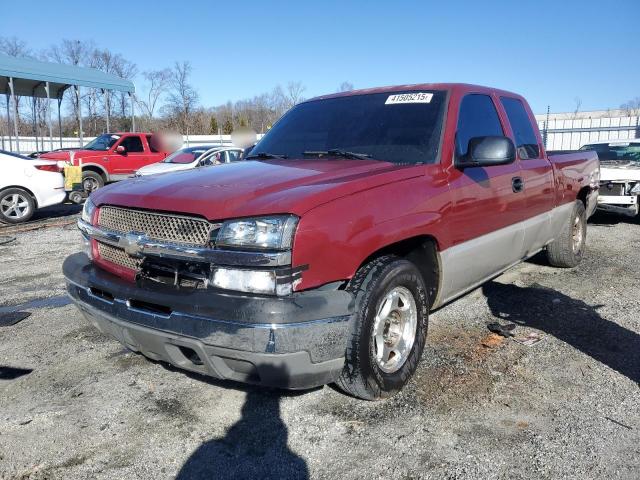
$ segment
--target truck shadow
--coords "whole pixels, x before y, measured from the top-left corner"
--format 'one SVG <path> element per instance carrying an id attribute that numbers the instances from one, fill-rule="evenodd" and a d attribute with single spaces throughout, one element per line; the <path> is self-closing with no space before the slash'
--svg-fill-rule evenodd
<path id="1" fill-rule="evenodd" d="M 281 417 L 280 400 L 285 392 L 271 391 L 257 387 L 248 387 L 246 399 L 242 408 L 240 420 L 229 428 L 224 437 L 209 440 L 202 444 L 190 457 L 182 467 L 176 478 L 180 480 L 195 479 L 251 479 L 255 478 L 266 479 L 309 479 L 309 472 L 306 462 L 288 448 L 288 429 Z"/>
<path id="2" fill-rule="evenodd" d="M 640 385 L 640 335 L 600 316 L 597 310 L 600 306 L 591 306 L 582 301 L 574 299 L 555 290 L 536 285 L 531 287 L 523 287 L 491 281 L 483 286 L 483 292 L 493 315 L 504 320 L 543 331 L 570 345 Z"/>

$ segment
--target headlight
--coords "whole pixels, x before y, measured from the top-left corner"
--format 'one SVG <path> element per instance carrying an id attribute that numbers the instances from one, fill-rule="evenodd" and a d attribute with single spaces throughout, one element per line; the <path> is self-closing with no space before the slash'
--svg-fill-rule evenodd
<path id="1" fill-rule="evenodd" d="M 640 195 L 640 182 L 638 182 L 631 188 L 630 193 L 632 195 Z"/>
<path id="2" fill-rule="evenodd" d="M 237 220 L 232 220 L 224 222 L 218 233 L 215 242 L 217 246 L 247 247 L 262 248 L 283 250 L 291 248 L 292 244 L 293 236 L 298 221 L 298 217 L 291 215 L 272 216 Z"/>
<path id="3" fill-rule="evenodd" d="M 82 220 L 90 224 L 92 223 L 92 218 L 96 208 L 95 204 L 88 197 L 84 204 L 81 216 Z"/>

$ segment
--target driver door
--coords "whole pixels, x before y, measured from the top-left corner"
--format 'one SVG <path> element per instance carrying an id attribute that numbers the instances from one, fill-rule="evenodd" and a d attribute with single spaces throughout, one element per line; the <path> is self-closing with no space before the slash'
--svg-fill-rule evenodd
<path id="1" fill-rule="evenodd" d="M 519 161 L 510 164 L 460 169 L 451 168 L 450 184 L 453 206 L 450 223 L 452 246 L 443 252 L 443 265 L 447 265 L 444 277 L 444 299 L 451 298 L 472 288 L 521 259 L 523 254 L 524 229 L 522 224 L 526 214 L 526 197 L 518 187 L 521 174 Z M 505 120 L 501 117 L 494 98 L 488 94 L 466 94 L 460 101 L 456 135 L 456 159 L 467 154 L 469 140 L 474 137 L 493 136 L 506 136 Z"/>

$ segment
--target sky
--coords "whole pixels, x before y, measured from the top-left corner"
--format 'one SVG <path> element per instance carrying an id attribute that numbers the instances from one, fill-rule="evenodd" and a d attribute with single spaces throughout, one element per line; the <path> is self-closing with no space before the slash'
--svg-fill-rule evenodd
<path id="1" fill-rule="evenodd" d="M 140 72 L 172 66 L 175 61 L 190 61 L 194 70 L 192 80 L 205 107 L 252 97 L 294 80 L 303 82 L 307 98 L 336 91 L 345 80 L 358 88 L 428 82 L 466 82 L 497 87 L 525 95 L 536 114 L 545 112 L 548 104 L 553 112 L 575 111 L 578 98 L 581 111 L 615 108 L 640 95 L 640 0 L 440 1 L 253 1 L 163 1 L 55 2 L 6 0 L 0 18 L 0 35 L 24 39 L 33 50 L 45 49 L 65 38 L 90 42 L 113 51 L 136 63 Z M 134 81 L 138 90 L 144 90 L 144 81 L 139 75 Z"/>

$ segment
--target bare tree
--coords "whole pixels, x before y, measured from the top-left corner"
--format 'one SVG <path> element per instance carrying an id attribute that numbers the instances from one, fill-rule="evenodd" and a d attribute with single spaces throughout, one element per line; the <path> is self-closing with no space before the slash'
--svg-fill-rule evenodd
<path id="1" fill-rule="evenodd" d="M 628 101 L 620 106 L 620 109 L 624 111 L 629 116 L 640 116 L 640 97 L 636 97 Z"/>
<path id="2" fill-rule="evenodd" d="M 167 92 L 171 82 L 172 74 L 171 69 L 163 69 L 161 70 L 146 71 L 142 74 L 147 82 L 146 95 L 137 99 L 138 103 L 144 113 L 149 119 L 153 119 L 158 103 Z"/>
<path id="3" fill-rule="evenodd" d="M 303 93 L 306 89 L 306 87 L 300 81 L 292 82 L 287 83 L 286 93 L 287 109 L 288 109 L 299 103 L 304 100 Z"/>
<path id="4" fill-rule="evenodd" d="M 190 77 L 192 70 L 191 64 L 186 61 L 181 62 L 176 62 L 174 66 L 170 81 L 171 90 L 168 97 L 167 106 L 168 111 L 176 118 L 180 130 L 188 136 L 190 132 L 191 120 L 191 115 L 198 103 L 198 94 L 190 82 Z"/>
<path id="5" fill-rule="evenodd" d="M 338 88 L 337 92 L 345 92 L 354 90 L 354 85 L 351 83 L 347 81 L 343 81 Z"/>
<path id="6" fill-rule="evenodd" d="M 575 107 L 572 117 L 574 120 L 578 118 L 578 114 L 580 110 L 582 104 L 582 100 L 578 97 L 574 97 Z"/>
<path id="7" fill-rule="evenodd" d="M 15 37 L 0 37 L 0 52 L 13 57 L 32 57 L 32 52 L 26 42 L 14 36 Z"/>

